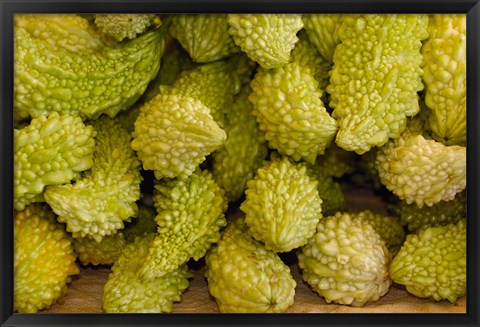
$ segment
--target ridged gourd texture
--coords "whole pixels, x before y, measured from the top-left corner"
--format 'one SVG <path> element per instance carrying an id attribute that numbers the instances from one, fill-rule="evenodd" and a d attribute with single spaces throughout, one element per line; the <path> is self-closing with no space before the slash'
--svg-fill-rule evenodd
<path id="1" fill-rule="evenodd" d="M 341 41 L 338 34 L 338 30 L 342 23 L 345 15 L 343 14 L 303 14 L 302 19 L 304 27 L 309 39 L 316 47 L 322 57 L 330 63 L 333 64 L 333 59 L 335 48 Z"/>
<path id="2" fill-rule="evenodd" d="M 228 33 L 233 37 L 235 44 L 253 60 L 259 64 L 262 68 L 267 69 L 275 68 L 283 66 L 290 61 L 291 52 L 298 40 L 297 32 L 301 30 L 303 26 L 301 15 L 297 14 L 228 14 L 228 22 L 229 26 Z"/>
<path id="3" fill-rule="evenodd" d="M 139 270 L 142 278 L 147 280 L 163 276 L 175 270 L 192 258 L 197 261 L 204 256 L 209 248 L 220 239 L 220 231 L 227 223 L 224 214 L 227 208 L 227 203 L 223 190 L 217 185 L 209 171 L 197 169 L 192 175 L 185 179 L 165 179 L 156 184 L 153 199 L 157 214 L 156 219 L 158 226 L 158 234 L 152 243 L 143 265 Z"/>
<path id="4" fill-rule="evenodd" d="M 318 223 L 315 234 L 309 239 L 308 243 L 297 251 L 298 264 L 302 272 L 302 277 L 326 302 L 361 307 L 370 301 L 376 301 L 387 293 L 392 282 L 389 275 L 390 256 L 384 242 L 371 225 L 359 219 L 355 219 L 349 212 L 339 212 L 333 216 L 325 217 Z"/>
<path id="5" fill-rule="evenodd" d="M 298 163 L 293 163 L 287 158 L 273 160 L 257 170 L 256 176 L 251 180 L 247 182 L 246 196 L 239 209 L 245 213 L 245 221 L 255 239 L 264 242 L 267 249 L 277 252 L 287 252 L 304 245 L 315 232 L 315 228 L 322 216 L 322 203 L 317 190 L 317 182 L 309 177 L 305 165 Z"/>
<path id="6" fill-rule="evenodd" d="M 131 138 L 130 134 L 111 118 L 107 116 L 103 116 L 91 123 L 96 133 L 92 168 L 84 172 L 82 176 L 70 184 L 48 186 L 44 192 L 44 198 L 58 216 L 58 221 L 65 223 L 67 231 L 71 232 L 73 237 L 81 237 L 90 236 L 98 242 L 105 236 L 113 234 L 118 230 L 124 228 L 124 222 L 137 215 L 138 207 L 136 203 L 141 197 L 140 187 L 143 177 L 140 172 L 140 162 L 135 153 L 130 146 Z"/>
<path id="7" fill-rule="evenodd" d="M 453 200 L 447 201 L 441 201 L 436 203 L 431 206 L 425 206 L 419 207 L 416 203 L 408 204 L 404 201 L 399 201 L 398 203 L 390 205 L 389 209 L 399 220 L 402 225 L 406 227 L 409 232 L 415 232 L 426 227 L 446 225 L 457 222 L 465 217 L 466 217 L 466 190 L 456 194 Z"/>
<path id="8" fill-rule="evenodd" d="M 393 258 L 397 254 L 400 248 L 404 242 L 406 237 L 406 234 L 401 223 L 396 217 L 388 215 L 382 214 L 368 210 L 364 210 L 355 213 L 351 213 L 351 216 L 355 219 L 362 219 L 364 222 L 369 223 L 385 242 L 386 245 Z"/>
<path id="9" fill-rule="evenodd" d="M 87 236 L 78 238 L 73 238 L 73 248 L 79 262 L 84 266 L 92 265 L 95 266 L 102 265 L 111 266 L 120 255 L 123 249 L 126 245 L 126 240 L 122 230 L 115 233 L 116 234 L 105 236 L 99 243 L 94 239 Z"/>
<path id="10" fill-rule="evenodd" d="M 223 232 L 221 240 L 209 250 L 205 258 L 206 265 L 205 274 L 210 294 L 214 297 L 221 313 L 273 313 L 286 312 L 294 302 L 296 283 L 290 273 L 290 269 L 275 252 L 266 249 L 263 243 L 255 240 L 249 232 L 248 226 L 244 222 L 243 217 L 239 217 L 229 223 Z"/>
<path id="11" fill-rule="evenodd" d="M 409 234 L 404 244 L 390 266 L 390 273 L 393 281 L 406 286 L 406 290 L 418 297 L 431 299 L 435 301 L 447 300 L 453 303 L 466 294 L 467 275 L 466 270 L 467 261 L 466 248 L 466 220 L 462 219 L 455 224 L 451 224 L 444 226 L 428 227 L 415 234 Z"/>
<path id="12" fill-rule="evenodd" d="M 78 298 L 82 302 L 75 311 L 83 310 L 84 292 L 68 296 L 69 288 L 84 284 L 83 270 L 95 278 L 102 271 L 110 271 L 101 294 L 101 310 L 106 313 L 170 313 L 184 310 L 190 301 L 205 301 L 200 309 L 225 313 L 281 313 L 305 311 L 306 299 L 313 311 L 334 311 L 343 306 L 346 311 L 397 311 L 397 299 L 404 309 L 450 312 L 449 303 L 461 311 L 467 290 L 466 225 L 467 200 L 466 97 L 466 14 L 287 13 L 205 13 L 157 14 L 149 13 L 17 14 L 13 17 L 13 88 L 14 166 L 13 177 L 14 313 L 68 311 Z M 200 272 L 187 297 L 182 298 Z"/>
<path id="13" fill-rule="evenodd" d="M 189 177 L 201 162 L 211 153 L 222 146 L 226 140 L 226 134 L 213 119 L 208 108 L 200 101 L 186 96 L 159 94 L 142 106 L 133 131 L 131 146 L 136 152 L 145 170 L 153 170 L 155 175 L 156 179 L 178 177 Z"/>
<path id="14" fill-rule="evenodd" d="M 277 150 L 283 155 L 292 157 L 296 161 L 303 159 L 312 163 L 318 155 L 322 154 L 335 136 L 338 127 L 336 122 L 327 111 L 321 99 L 322 92 L 318 87 L 318 83 L 314 78 L 310 69 L 294 61 L 282 67 L 268 70 L 259 68 L 250 84 L 252 89 L 249 99 L 253 104 L 254 110 L 253 112 L 259 124 L 259 128 L 263 131 L 270 147 Z"/>
<path id="15" fill-rule="evenodd" d="M 335 49 L 333 59 L 334 63 L 327 92 L 331 95 L 329 106 L 334 109 L 332 116 L 338 121 L 339 127 L 335 140 L 338 145 L 346 150 L 362 154 L 368 151 L 375 146 L 382 146 L 391 138 L 398 138 L 405 128 L 407 117 L 416 115 L 420 111 L 417 92 L 423 89 L 421 67 L 423 63 L 421 52 L 422 41 L 427 37 L 428 15 L 388 15 L 371 14 L 367 15 L 346 15 L 338 31 L 341 42 Z"/>
<path id="16" fill-rule="evenodd" d="M 171 25 L 169 30 L 172 37 L 176 39 L 188 53 L 194 62 L 211 62 L 222 59 L 236 53 L 241 51 L 236 45 L 228 32 L 229 24 L 228 26 L 227 14 L 181 14 L 173 16 Z"/>
<path id="17" fill-rule="evenodd" d="M 440 142 L 424 137 L 418 120 L 414 119 L 398 139 L 391 140 L 385 145 L 378 149 L 375 163 L 381 183 L 399 198 L 408 204 L 415 203 L 420 207 L 425 205 L 430 206 L 441 201 L 453 200 L 456 194 L 462 192 L 466 187 L 466 147 L 454 145 L 447 146 Z"/>
<path id="18" fill-rule="evenodd" d="M 429 37 L 422 48 L 422 52 L 425 62 L 423 77 L 425 85 L 425 101 L 428 108 L 428 128 L 432 130 L 434 139 L 447 145 L 458 145 L 465 146 L 466 142 L 466 83 L 467 75 L 466 58 L 467 52 L 466 43 L 467 39 L 466 26 L 466 14 L 431 14 L 429 18 L 429 23 L 428 27 Z"/>
<path id="19" fill-rule="evenodd" d="M 78 15 L 16 15 L 14 26 L 15 54 L 14 67 L 15 71 L 14 82 L 14 116 L 16 120 L 34 117 L 52 112 L 78 114 L 85 120 L 89 118 L 97 118 L 103 113 L 113 117 L 119 112 L 128 108 L 135 103 L 145 90 L 148 84 L 156 75 L 160 67 L 160 59 L 164 50 L 164 38 L 166 27 L 157 28 L 127 42 L 112 46 L 105 44 L 89 25 L 88 20 Z"/>
<path id="20" fill-rule="evenodd" d="M 32 119 L 28 125 L 20 129 L 14 129 L 14 206 L 16 210 L 23 210 L 26 205 L 35 202 L 43 202 L 43 192 L 46 185 L 57 185 L 67 183 L 80 176 L 81 172 L 90 169 L 93 164 L 93 154 L 95 143 L 94 137 L 96 133 L 92 127 L 84 124 L 78 116 L 53 112 L 49 115 L 43 115 Z"/>
<path id="21" fill-rule="evenodd" d="M 262 166 L 267 157 L 268 151 L 268 147 L 263 132 L 260 131 L 257 121 L 252 113 L 253 109 L 252 105 L 247 98 L 251 92 L 249 85 L 245 85 L 237 96 L 231 108 L 228 112 L 226 122 L 224 129 L 226 133 L 227 137 L 226 143 L 212 154 L 212 173 L 217 183 L 225 190 L 227 199 L 231 202 L 238 200 L 244 193 L 246 187 L 247 181 L 253 177 L 257 169 Z"/>
<path id="22" fill-rule="evenodd" d="M 103 290 L 102 299 L 102 307 L 105 312 L 110 313 L 170 313 L 173 309 L 173 303 L 180 301 L 182 295 L 189 285 L 189 280 L 192 276 L 188 269 L 187 265 L 183 265 L 171 272 L 161 277 L 148 280 L 142 279 L 139 275 L 139 270 L 148 256 L 149 250 L 155 237 L 154 233 L 141 237 L 136 237 L 134 241 L 126 246 L 119 257 L 115 262 L 109 275 Z"/>
<path id="23" fill-rule="evenodd" d="M 41 310 L 50 308 L 52 304 L 62 299 L 68 291 L 67 285 L 71 280 L 73 275 L 79 274 L 79 270 L 75 262 L 76 258 L 72 248 L 72 240 L 65 230 L 64 226 L 57 222 L 54 214 L 46 204 L 30 204 L 22 211 L 15 211 L 13 220 L 14 228 L 14 265 L 13 269 L 14 289 L 14 298 L 13 303 L 14 311 L 22 313 L 35 313 Z"/>
<path id="24" fill-rule="evenodd" d="M 305 31 L 301 30 L 297 35 L 299 39 L 291 53 L 291 61 L 300 63 L 301 66 L 305 67 L 309 67 L 313 76 L 318 83 L 318 87 L 322 92 L 322 100 L 327 98 L 327 94 L 325 91 L 327 86 L 330 82 L 330 72 L 332 67 L 331 63 L 322 57 L 314 44 L 309 40 Z"/>
<path id="25" fill-rule="evenodd" d="M 183 70 L 171 85 L 160 85 L 160 93 L 166 95 L 173 95 L 185 97 L 191 97 L 202 102 L 202 104 L 208 108 L 214 120 L 220 127 L 224 126 L 226 113 L 233 103 L 235 95 L 240 91 L 241 83 L 236 71 L 239 56 L 235 56 L 226 60 L 218 61 L 197 66 L 190 69 Z"/>
<path id="26" fill-rule="evenodd" d="M 154 14 L 110 14 L 94 14 L 94 21 L 95 24 L 103 34 L 108 35 L 119 42 L 125 39 L 133 39 L 147 30 L 153 23 L 156 15 Z"/>
<path id="27" fill-rule="evenodd" d="M 322 165 L 316 162 L 313 165 L 307 164 L 307 172 L 310 178 L 317 182 L 317 189 L 319 196 L 322 201 L 322 216 L 329 216 L 334 214 L 339 211 L 344 211 L 347 209 L 345 196 L 342 189 L 342 186 L 339 182 L 335 181 L 329 171 L 325 169 Z"/>

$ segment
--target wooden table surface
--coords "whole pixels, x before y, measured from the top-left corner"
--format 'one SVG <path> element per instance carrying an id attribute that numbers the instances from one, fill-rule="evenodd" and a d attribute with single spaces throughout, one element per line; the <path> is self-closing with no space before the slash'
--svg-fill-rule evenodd
<path id="1" fill-rule="evenodd" d="M 465 297 L 452 304 L 448 301 L 434 302 L 427 299 L 421 299 L 409 294 L 403 286 L 394 283 L 387 294 L 375 302 L 370 302 L 361 308 L 342 305 L 328 304 L 303 281 L 296 263 L 293 259 L 290 265 L 292 275 L 297 282 L 295 301 L 288 311 L 292 313 L 466 313 L 466 301 Z M 50 309 L 42 312 L 51 313 L 102 313 L 101 300 L 103 287 L 107 280 L 110 269 L 105 267 L 82 267 L 79 275 L 74 277 L 69 287 L 67 295 L 61 303 L 54 304 Z M 190 287 L 183 293 L 181 302 L 175 303 L 173 307 L 174 313 L 217 313 L 218 309 L 215 300 L 209 295 L 206 281 L 203 274 L 205 268 L 200 264 L 192 268 L 193 278 L 190 282 Z M 347 204 L 350 211 L 356 211 L 364 209 L 369 209 L 382 213 L 386 213 L 386 205 L 369 190 L 350 190 L 346 192 Z"/>

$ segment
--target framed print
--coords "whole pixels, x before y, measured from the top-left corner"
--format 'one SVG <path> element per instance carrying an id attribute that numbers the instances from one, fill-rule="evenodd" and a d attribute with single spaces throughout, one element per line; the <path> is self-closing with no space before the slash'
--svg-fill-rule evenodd
<path id="1" fill-rule="evenodd" d="M 478 177 L 479 119 L 478 111 L 479 1 L 180 1 L 5 1 L 0 2 L 2 30 L 1 85 L 1 202 L 2 216 L 0 244 L 0 326 L 69 325 L 173 326 L 200 325 L 371 325 L 375 324 L 473 326 L 479 325 Z"/>

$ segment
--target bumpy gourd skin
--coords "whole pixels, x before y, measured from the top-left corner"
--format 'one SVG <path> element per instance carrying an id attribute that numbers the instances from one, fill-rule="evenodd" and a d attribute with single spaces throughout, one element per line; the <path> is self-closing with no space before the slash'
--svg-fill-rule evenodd
<path id="1" fill-rule="evenodd" d="M 301 15 L 297 14 L 228 14 L 228 21 L 229 27 L 228 32 L 233 38 L 235 42 L 252 60 L 256 62 L 265 69 L 281 67 L 289 62 L 291 52 L 298 40 L 296 33 L 302 29 L 303 25 Z"/>
<path id="2" fill-rule="evenodd" d="M 114 234 L 106 236 L 99 242 L 87 236 L 73 239 L 73 248 L 76 255 L 83 266 L 91 265 L 95 266 L 100 265 L 112 265 L 121 253 L 126 244 L 126 240 L 124 234 L 120 231 Z"/>
<path id="3" fill-rule="evenodd" d="M 254 238 L 265 243 L 266 248 L 278 252 L 287 252 L 306 244 L 307 240 L 315 233 L 315 228 L 318 222 L 322 217 L 322 203 L 317 190 L 317 182 L 309 177 L 305 165 L 292 163 L 287 157 L 279 160 L 274 160 L 257 170 L 256 176 L 251 180 L 247 182 L 246 197 L 244 202 L 240 205 L 240 209 L 246 214 L 245 221 L 249 227 Z"/>
<path id="4" fill-rule="evenodd" d="M 218 123 L 220 127 L 224 127 L 225 115 L 229 108 L 233 103 L 234 96 L 240 91 L 241 82 L 236 73 L 236 65 L 238 61 L 238 57 L 236 56 L 227 60 L 213 62 L 194 67 L 188 70 L 182 71 L 176 80 L 170 85 L 160 85 L 160 93 L 166 95 L 173 95 L 191 97 L 202 102 L 209 110 L 214 120 Z"/>
<path id="5" fill-rule="evenodd" d="M 422 57 L 420 50 L 422 45 L 421 41 L 427 37 L 428 15 L 370 15 L 346 15 L 338 31 L 341 42 L 335 49 L 334 62 L 329 85 L 326 90 L 330 95 L 330 107 L 334 108 L 332 115 L 339 122 L 339 129 L 336 138 L 336 144 L 348 151 L 354 151 L 359 154 L 363 154 L 375 146 L 381 146 L 387 142 L 389 138 L 398 138 L 405 128 L 407 117 L 417 114 L 419 109 L 417 92 L 423 89 L 421 74 Z"/>
<path id="6" fill-rule="evenodd" d="M 47 309 L 55 302 L 67 293 L 67 285 L 71 280 L 71 276 L 79 273 L 79 269 L 75 263 L 76 258 L 72 248 L 71 238 L 66 232 L 64 227 L 55 220 L 55 216 L 46 204 L 31 204 L 22 211 L 15 211 L 14 216 L 14 311 L 25 313 L 34 313 L 43 309 Z"/>
<path id="7" fill-rule="evenodd" d="M 208 108 L 200 101 L 190 97 L 159 94 L 143 105 L 135 123 L 135 128 L 132 134 L 133 138 L 131 146 L 136 152 L 145 170 L 153 170 L 157 179 L 164 177 L 172 178 L 177 176 L 184 177 L 191 175 L 198 165 L 205 160 L 206 156 L 223 145 L 226 140 L 226 134 L 213 119 Z"/>
<path id="8" fill-rule="evenodd" d="M 435 14 L 429 16 L 429 23 L 428 27 L 429 37 L 422 48 L 422 52 L 425 62 L 423 69 L 423 80 L 425 84 L 425 100 L 427 107 L 431 109 L 428 113 L 428 128 L 432 130 L 434 139 L 447 145 L 460 145 L 465 146 L 466 142 L 466 26 L 466 15 L 462 14 Z"/>
<path id="9" fill-rule="evenodd" d="M 461 146 L 447 146 L 434 140 L 425 138 L 422 134 L 421 124 L 418 119 L 413 119 L 407 128 L 398 139 L 392 140 L 377 150 L 376 165 L 381 183 L 399 198 L 408 204 L 415 203 L 421 208 L 425 205 L 430 206 L 441 201 L 448 201 L 454 199 L 455 195 L 466 188 L 466 148 Z"/>
<path id="10" fill-rule="evenodd" d="M 23 119 L 29 116 L 35 117 L 55 111 L 61 113 L 80 114 L 82 119 L 99 117 L 102 112 L 113 118 L 119 111 L 127 109 L 142 95 L 148 84 L 156 75 L 160 66 L 160 59 L 164 49 L 164 37 L 166 26 L 160 27 L 130 41 L 110 47 L 103 43 L 98 35 L 94 32 L 86 19 L 76 15 L 29 15 L 15 15 L 14 38 L 15 45 L 14 108 L 14 119 Z"/>
<path id="11" fill-rule="evenodd" d="M 137 215 L 138 208 L 136 202 L 141 197 L 140 184 L 143 179 L 140 173 L 140 162 L 130 146 L 131 138 L 130 134 L 112 119 L 107 116 L 103 116 L 91 123 L 97 134 L 95 140 L 96 144 L 93 156 L 93 166 L 72 184 L 48 186 L 44 193 L 44 198 L 58 216 L 58 221 L 66 223 L 67 231 L 71 232 L 73 237 L 83 237 L 88 235 L 99 242 L 105 235 L 113 234 L 124 227 L 124 222 Z"/>
<path id="12" fill-rule="evenodd" d="M 299 39 L 294 48 L 291 54 L 292 61 L 298 62 L 303 66 L 309 67 L 315 79 L 318 83 L 318 87 L 322 92 L 323 99 L 325 99 L 327 94 L 325 91 L 326 87 L 329 83 L 330 75 L 330 71 L 332 67 L 331 63 L 322 57 L 314 44 L 309 40 L 305 31 L 301 30 L 297 35 Z"/>
<path id="13" fill-rule="evenodd" d="M 355 219 L 361 219 L 366 222 L 369 223 L 385 242 L 388 249 L 392 256 L 395 256 L 405 240 L 406 236 L 405 232 L 402 225 L 400 223 L 395 217 L 374 212 L 370 210 L 364 210 L 356 213 L 351 213 L 351 216 Z"/>
<path id="14" fill-rule="evenodd" d="M 173 309 L 173 303 L 181 300 L 181 296 L 189 285 L 189 279 L 193 275 L 189 272 L 186 264 L 160 278 L 156 278 L 149 280 L 145 280 L 140 277 L 138 272 L 147 256 L 150 248 L 155 237 L 154 233 L 141 237 L 136 237 L 134 241 L 126 246 L 112 267 L 112 271 L 109 276 L 103 290 L 102 303 L 103 310 L 108 313 L 170 313 Z"/>
<path id="15" fill-rule="evenodd" d="M 173 15 L 172 22 L 169 30 L 171 35 L 176 39 L 189 54 L 193 61 L 198 62 L 211 62 L 222 59 L 238 52 L 241 50 L 235 44 L 232 38 L 228 33 L 229 27 L 226 14 L 180 14 L 178 15 Z"/>
<path id="16" fill-rule="evenodd" d="M 227 203 L 223 191 L 215 182 L 209 170 L 202 170 L 198 169 L 186 179 L 165 179 L 156 184 L 153 198 L 154 204 L 158 214 L 155 218 L 158 224 L 158 235 L 153 242 L 144 263 L 140 269 L 141 276 L 145 279 L 151 279 L 162 276 L 175 270 L 192 258 L 197 261 L 204 256 L 209 248 L 220 239 L 220 229 L 227 224 L 224 214 L 227 208 Z"/>
<path id="17" fill-rule="evenodd" d="M 257 169 L 261 167 L 268 154 L 268 146 L 265 140 L 263 132 L 260 131 L 255 118 L 252 113 L 253 108 L 248 99 L 251 89 L 248 85 L 245 85 L 236 99 L 232 107 L 228 112 L 225 130 L 227 137 L 226 144 L 212 154 L 212 173 L 217 183 L 225 190 L 227 199 L 231 202 L 238 200 L 243 194 L 245 190 L 247 182 L 253 177 Z"/>
<path id="18" fill-rule="evenodd" d="M 431 206 L 426 206 L 420 207 L 414 203 L 408 204 L 404 201 L 400 201 L 397 203 L 389 206 L 389 210 L 393 213 L 392 214 L 398 217 L 401 224 L 407 228 L 412 233 L 417 231 L 426 227 L 447 225 L 451 223 L 455 223 L 466 217 L 466 191 L 462 191 L 461 193 L 456 194 L 454 199 L 449 201 L 441 201 Z"/>
<path id="19" fill-rule="evenodd" d="M 307 163 L 307 172 L 312 180 L 317 181 L 317 189 L 319 196 L 322 201 L 322 216 L 329 216 L 334 214 L 339 211 L 346 211 L 346 200 L 340 183 L 334 180 L 332 176 L 328 170 L 324 168 L 324 166 L 317 162 L 312 165 Z"/>
<path id="20" fill-rule="evenodd" d="M 80 176 L 80 172 L 90 169 L 93 164 L 92 158 L 95 143 L 94 139 L 95 133 L 92 127 L 85 125 L 79 117 L 66 114 L 60 114 L 54 112 L 47 116 L 42 115 L 31 120 L 30 124 L 20 129 L 14 129 L 14 206 L 16 210 L 22 210 L 31 202 L 43 202 L 42 194 L 46 185 L 54 185 L 67 183 Z"/>
<path id="21" fill-rule="evenodd" d="M 158 74 L 158 86 L 163 85 L 169 85 L 173 83 L 183 70 L 191 69 L 194 64 L 186 51 L 177 43 L 172 40 L 170 46 L 167 51 L 162 58 L 162 65 Z"/>
<path id="22" fill-rule="evenodd" d="M 209 250 L 205 258 L 206 266 L 205 275 L 207 279 L 209 292 L 215 298 L 220 312 L 225 313 L 272 313 L 285 312 L 294 302 L 296 282 L 291 276 L 289 267 L 283 263 L 279 256 L 274 252 L 266 249 L 262 242 L 256 241 L 249 232 L 248 226 L 244 223 L 243 216 L 229 222 L 223 233 L 221 240 Z"/>
<path id="23" fill-rule="evenodd" d="M 310 40 L 316 47 L 323 58 L 333 64 L 333 57 L 336 46 L 341 42 L 338 34 L 338 30 L 341 25 L 345 15 L 341 14 L 302 14 L 302 20 L 304 24 L 304 28 Z"/>
<path id="24" fill-rule="evenodd" d="M 388 269 L 390 262 L 390 254 L 379 234 L 374 230 L 372 226 L 360 219 L 356 219 L 346 212 L 340 212 L 333 216 L 322 218 L 317 226 L 315 234 L 311 237 L 306 245 L 299 249 L 297 253 L 299 266 L 302 271 L 302 277 L 320 296 L 324 297 L 326 302 L 360 307 L 371 301 L 376 301 L 387 292 L 392 282 L 388 273 Z"/>
<path id="25" fill-rule="evenodd" d="M 334 137 L 337 130 L 337 123 L 328 113 L 321 99 L 322 92 L 318 88 L 318 83 L 314 78 L 310 69 L 295 61 L 280 68 L 268 70 L 259 68 L 251 83 L 252 92 L 248 99 L 253 103 L 254 109 L 253 113 L 256 117 L 260 128 L 264 133 L 270 147 L 276 149 L 283 155 L 290 156 L 297 161 L 303 159 L 308 162 L 313 162 L 318 154 L 323 154 L 325 149 Z"/>
<path id="26" fill-rule="evenodd" d="M 94 14 L 94 22 L 101 32 L 112 37 L 117 41 L 121 41 L 125 39 L 133 39 L 147 30 L 153 23 L 155 18 L 155 14 Z"/>
<path id="27" fill-rule="evenodd" d="M 405 285 L 408 292 L 422 298 L 428 298 L 435 301 L 447 300 L 453 303 L 466 294 L 466 220 L 462 219 L 455 224 L 450 224 L 446 226 L 428 227 L 415 234 L 409 234 L 404 244 L 397 255 L 393 260 L 390 269 L 390 273 L 394 282 Z"/>
<path id="28" fill-rule="evenodd" d="M 182 71 L 190 69 L 194 66 L 194 64 L 188 53 L 182 48 L 180 44 L 169 35 L 166 37 L 166 48 L 161 60 L 161 66 L 157 75 L 148 86 L 141 98 L 140 101 L 146 102 L 156 96 L 160 91 L 160 85 L 171 85 L 178 77 Z"/>

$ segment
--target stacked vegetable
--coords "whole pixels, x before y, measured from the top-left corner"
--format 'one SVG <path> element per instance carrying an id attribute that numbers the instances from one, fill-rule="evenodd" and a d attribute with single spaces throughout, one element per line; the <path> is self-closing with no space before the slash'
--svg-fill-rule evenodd
<path id="1" fill-rule="evenodd" d="M 466 293 L 466 186 L 465 15 L 354 14 L 221 14 L 179 15 L 128 14 L 66 15 L 16 15 L 15 20 L 14 185 L 15 229 L 15 311 L 34 312 L 46 309 L 65 295 L 73 275 L 79 274 L 79 265 L 102 265 L 112 267 L 101 301 L 105 312 L 171 312 L 189 286 L 192 264 L 197 260 L 203 268 L 209 291 L 221 312 L 285 312 L 293 305 L 296 285 L 290 269 L 298 269 L 305 283 L 327 302 L 361 307 L 384 296 L 393 283 L 402 284 L 415 296 L 454 303 Z M 389 204 L 389 212 L 351 211 L 344 195 L 350 186 L 370 187 Z M 293 254 L 295 264 L 283 262 L 284 254 Z"/>

